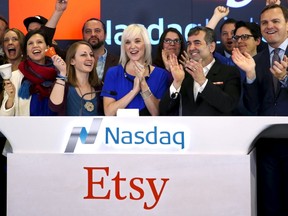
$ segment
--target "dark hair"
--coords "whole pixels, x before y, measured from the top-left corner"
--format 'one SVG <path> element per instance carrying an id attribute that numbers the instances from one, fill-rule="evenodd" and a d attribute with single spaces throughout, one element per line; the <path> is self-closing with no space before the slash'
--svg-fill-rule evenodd
<path id="1" fill-rule="evenodd" d="M 185 49 L 185 40 L 182 34 L 175 28 L 170 27 L 170 28 L 165 29 L 160 38 L 159 43 L 157 49 L 156 55 L 153 61 L 153 65 L 160 67 L 165 68 L 165 66 L 163 62 L 162 55 L 163 46 L 164 40 L 166 36 L 169 32 L 173 32 L 176 33 L 181 41 L 180 53 L 179 54 L 177 57 L 178 59 L 182 56 L 181 55 Z"/>
<path id="2" fill-rule="evenodd" d="M 188 32 L 188 37 L 192 36 L 193 35 L 198 35 L 200 31 L 202 31 L 206 34 L 205 35 L 204 39 L 207 44 L 211 44 L 212 42 L 216 42 L 216 35 L 214 30 L 208 27 L 202 26 L 197 26 L 193 28 Z"/>
<path id="3" fill-rule="evenodd" d="M 281 5 L 275 4 L 271 4 L 269 5 L 268 5 L 261 11 L 260 16 L 260 18 L 262 14 L 268 10 L 277 8 L 281 9 L 282 12 L 285 20 L 287 23 L 288 19 L 288 12 L 287 8 Z"/>
<path id="4" fill-rule="evenodd" d="M 229 18 L 225 20 L 224 21 L 221 25 L 220 28 L 220 33 L 222 33 L 223 26 L 227 24 L 236 24 L 237 21 L 236 20 L 232 18 Z"/>
<path id="5" fill-rule="evenodd" d="M 261 32 L 260 27 L 257 23 L 253 22 L 249 22 L 240 21 L 236 22 L 235 26 L 234 34 L 234 36 L 236 32 L 239 28 L 244 27 L 248 29 L 251 33 L 253 36 L 254 40 L 256 40 L 260 38 L 261 40 L 262 36 Z"/>
<path id="6" fill-rule="evenodd" d="M 2 20 L 6 25 L 6 29 L 8 29 L 8 25 L 9 27 L 8 22 L 3 16 L 0 16 L 0 20 Z"/>
<path id="7" fill-rule="evenodd" d="M 85 41 L 76 41 L 78 42 L 74 42 L 68 49 L 66 54 L 66 58 L 67 70 L 68 80 L 71 85 L 75 87 L 78 85 L 77 80 L 75 69 L 76 68 L 72 65 L 71 64 L 71 60 L 75 57 L 75 53 L 77 52 L 78 47 L 82 44 L 88 46 L 91 50 L 92 53 L 93 51 L 93 49 L 89 43 Z M 93 70 L 89 73 L 89 77 L 88 80 L 91 85 L 91 86 L 96 87 L 100 85 L 98 77 L 96 70 L 96 63 L 95 61 Z"/>
<path id="8" fill-rule="evenodd" d="M 33 30 L 28 32 L 25 37 L 24 47 L 23 52 L 24 50 L 24 55 L 27 56 L 27 43 L 28 41 L 33 35 L 38 34 L 42 36 L 43 36 L 45 42 L 47 46 L 50 45 L 48 46 L 52 45 L 49 43 L 49 39 L 46 33 L 41 29 L 37 29 L 39 30 Z"/>
<path id="9" fill-rule="evenodd" d="M 90 21 L 97 21 L 101 23 L 105 34 L 105 36 L 107 32 L 106 28 L 106 24 L 105 26 L 104 22 L 99 19 L 95 18 L 91 18 L 87 20 L 86 20 L 83 25 L 82 29 L 82 33 L 84 33 L 86 23 Z"/>

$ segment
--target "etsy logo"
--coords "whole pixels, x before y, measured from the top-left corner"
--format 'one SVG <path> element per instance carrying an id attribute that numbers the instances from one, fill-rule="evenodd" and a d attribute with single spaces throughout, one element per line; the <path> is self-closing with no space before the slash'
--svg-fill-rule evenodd
<path id="1" fill-rule="evenodd" d="M 101 7 L 100 0 L 73 1 L 69 0 L 68 6 L 66 10 L 63 14 L 58 23 L 54 39 L 59 40 L 77 40 L 82 39 L 82 32 L 81 32 L 83 24 L 86 20 L 93 17 L 100 18 L 101 13 L 100 9 Z M 15 0 L 9 0 L 9 26 L 20 29 L 25 35 L 27 32 L 23 22 L 24 19 L 31 16 L 40 15 L 45 17 L 49 19 L 53 12 L 55 8 L 55 4 L 56 0 L 27 0 L 23 1 Z"/>

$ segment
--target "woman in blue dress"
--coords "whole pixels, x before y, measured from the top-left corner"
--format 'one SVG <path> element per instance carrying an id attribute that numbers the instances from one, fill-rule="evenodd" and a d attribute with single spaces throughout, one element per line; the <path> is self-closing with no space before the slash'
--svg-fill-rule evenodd
<path id="1" fill-rule="evenodd" d="M 120 65 L 111 67 L 107 72 L 101 96 L 103 96 L 104 108 L 105 115 L 110 116 L 116 115 L 118 109 L 139 109 L 139 114 L 145 116 L 150 115 L 155 116 L 159 115 L 159 103 L 161 98 L 168 87 L 168 76 L 166 71 L 161 68 L 152 66 L 151 45 L 148 35 L 147 29 L 143 25 L 135 24 L 130 24 L 123 32 L 121 43 Z M 115 94 L 111 94 L 111 92 L 115 92 Z"/>

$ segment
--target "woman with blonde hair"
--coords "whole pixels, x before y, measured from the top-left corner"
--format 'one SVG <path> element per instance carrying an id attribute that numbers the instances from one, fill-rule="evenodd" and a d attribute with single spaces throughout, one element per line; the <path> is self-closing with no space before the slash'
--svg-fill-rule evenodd
<path id="1" fill-rule="evenodd" d="M 128 109 L 130 108 L 139 109 L 140 115 L 152 115 L 154 116 L 159 115 L 159 103 L 161 98 L 168 87 L 168 76 L 166 71 L 161 68 L 152 66 L 151 50 L 152 50 L 147 30 L 143 25 L 137 24 L 130 24 L 123 32 L 121 43 L 120 65 L 112 67 L 107 71 L 102 93 L 101 94 L 104 98 L 104 109 L 105 115 L 111 116 L 116 115 L 118 109 Z M 110 92 L 117 92 L 111 96 Z"/>

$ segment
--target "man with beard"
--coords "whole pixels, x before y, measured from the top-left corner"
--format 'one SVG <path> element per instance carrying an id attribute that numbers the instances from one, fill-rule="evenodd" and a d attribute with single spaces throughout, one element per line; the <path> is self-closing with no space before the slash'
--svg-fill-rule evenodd
<path id="1" fill-rule="evenodd" d="M 92 47 L 93 49 L 95 59 L 96 57 L 97 65 L 97 71 L 98 77 L 101 81 L 103 85 L 105 77 L 107 71 L 109 67 L 118 65 L 119 63 L 119 58 L 120 57 L 112 55 L 110 52 L 109 53 L 105 47 L 106 31 L 106 27 L 104 23 L 100 20 L 96 18 L 89 18 L 84 24 L 82 30 L 83 40 L 87 41 Z"/>
<path id="2" fill-rule="evenodd" d="M 184 53 L 185 57 L 181 63 L 183 64 L 179 66 L 176 55 L 172 55 L 169 62 L 171 71 L 173 78 L 173 82 L 168 90 L 160 102 L 160 115 L 173 115 L 194 116 L 231 115 L 233 110 L 235 109 L 239 101 L 241 89 L 240 80 L 240 73 L 236 67 L 228 66 L 216 61 L 213 55 L 216 45 L 216 38 L 215 33 L 211 28 L 198 26 L 189 30 L 187 44 L 187 53 Z"/>

